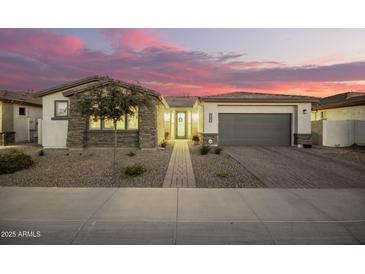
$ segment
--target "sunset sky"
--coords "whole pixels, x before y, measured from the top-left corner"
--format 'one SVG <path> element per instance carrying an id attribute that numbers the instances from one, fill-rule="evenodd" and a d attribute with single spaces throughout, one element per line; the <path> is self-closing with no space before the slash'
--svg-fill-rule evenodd
<path id="1" fill-rule="evenodd" d="M 0 29 L 0 89 L 19 91 L 36 91 L 69 81 L 93 75 L 105 75 L 125 81 L 136 81 L 165 95 L 204 95 L 234 91 L 242 91 L 319 96 L 325 96 L 348 91 L 365 91 L 365 29 Z"/>

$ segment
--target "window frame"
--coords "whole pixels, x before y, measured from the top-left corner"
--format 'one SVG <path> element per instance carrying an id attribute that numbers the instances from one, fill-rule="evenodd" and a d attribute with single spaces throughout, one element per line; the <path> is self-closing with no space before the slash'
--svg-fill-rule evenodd
<path id="1" fill-rule="evenodd" d="M 69 101 L 67 100 L 55 100 L 54 103 L 54 118 L 63 119 L 61 118 L 67 119 L 69 116 Z M 65 115 L 57 115 L 57 103 L 66 103 L 67 105 L 66 109 L 67 111 L 67 115 L 63 116 Z"/>
<path id="2" fill-rule="evenodd" d="M 27 111 L 26 107 L 20 106 L 19 105 L 18 112 L 18 116 L 23 116 L 21 117 L 26 116 L 27 116 Z M 20 114 L 20 109 L 24 109 L 24 114 Z"/>
<path id="3" fill-rule="evenodd" d="M 139 129 L 139 124 L 140 126 L 139 120 L 140 116 L 139 115 L 139 111 L 136 116 L 137 118 L 137 128 L 129 129 L 128 126 L 128 116 L 130 115 L 125 115 L 124 122 L 124 129 L 117 129 L 117 131 L 138 131 Z M 89 116 L 88 123 L 88 130 L 93 131 L 112 131 L 115 129 L 111 128 L 105 128 L 104 125 L 104 119 L 99 119 L 100 121 L 100 128 L 96 129 L 97 128 L 90 128 L 90 120 L 91 118 Z"/>

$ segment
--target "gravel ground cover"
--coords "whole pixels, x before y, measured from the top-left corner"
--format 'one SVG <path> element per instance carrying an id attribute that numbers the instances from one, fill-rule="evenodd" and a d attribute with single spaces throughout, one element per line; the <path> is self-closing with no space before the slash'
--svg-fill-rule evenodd
<path id="1" fill-rule="evenodd" d="M 206 155 L 200 155 L 200 147 L 193 144 L 189 144 L 190 153 L 197 187 L 200 188 L 263 188 L 267 186 L 259 180 L 246 169 L 230 156 L 223 151 L 218 155 L 213 153 L 214 149 Z"/>
<path id="2" fill-rule="evenodd" d="M 12 149 L 16 149 L 32 156 L 35 163 L 31 168 L 10 174 L 0 175 L 0 186 L 22 186 L 77 187 L 161 187 L 167 168 L 169 160 L 171 154 L 172 146 L 168 146 L 166 149 L 150 150 L 128 149 L 117 149 L 117 176 L 113 177 L 113 149 L 98 149 L 98 148 L 79 150 L 45 150 L 45 156 L 39 156 L 38 151 L 42 149 L 38 146 L 31 146 L 14 146 L 1 149 L 0 153 L 4 153 Z M 146 170 L 143 175 L 132 177 L 125 175 L 124 171 L 127 166 L 135 163 L 142 164 Z M 129 151 L 135 153 L 135 156 L 128 156 Z"/>
<path id="3" fill-rule="evenodd" d="M 365 146 L 356 146 L 339 148 L 331 147 L 314 146 L 311 150 L 311 152 L 319 154 L 325 156 L 339 159 L 346 160 L 358 163 L 365 165 Z"/>

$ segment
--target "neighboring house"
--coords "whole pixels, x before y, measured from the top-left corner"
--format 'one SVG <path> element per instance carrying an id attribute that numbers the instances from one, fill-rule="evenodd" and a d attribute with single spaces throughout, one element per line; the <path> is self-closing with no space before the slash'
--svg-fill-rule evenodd
<path id="1" fill-rule="evenodd" d="M 30 93 L 23 93 L 7 91 L 0 91 L 0 145 L 7 145 L 22 142 L 36 142 L 38 137 L 37 132 L 37 120 L 42 117 L 42 105 L 41 100 Z"/>
<path id="2" fill-rule="evenodd" d="M 347 92 L 323 98 L 316 104 L 313 105 L 311 118 L 312 122 L 313 143 L 319 145 L 337 147 L 350 146 L 355 144 L 360 145 L 365 145 L 365 93 L 359 92 Z"/>
<path id="3" fill-rule="evenodd" d="M 125 123 L 118 131 L 118 145 L 128 147 L 155 148 L 165 139 L 189 139 L 196 135 L 200 136 L 204 144 L 213 145 L 228 145 L 232 146 L 241 145 L 296 145 L 311 144 L 311 124 L 310 117 L 311 103 L 317 101 L 314 97 L 265 94 L 241 92 L 230 93 L 213 96 L 198 97 L 180 96 L 170 96 L 162 97 L 158 92 L 142 88 L 153 100 L 153 109 L 138 110 L 138 115 Z M 78 110 L 74 94 L 83 92 L 107 84 L 107 77 L 93 76 L 39 92 L 38 96 L 42 97 L 43 107 L 42 136 L 42 145 L 46 148 L 66 148 L 96 146 L 113 146 L 113 134 L 111 122 L 105 121 L 83 121 Z M 128 83 L 120 82 L 122 86 L 128 90 Z"/>

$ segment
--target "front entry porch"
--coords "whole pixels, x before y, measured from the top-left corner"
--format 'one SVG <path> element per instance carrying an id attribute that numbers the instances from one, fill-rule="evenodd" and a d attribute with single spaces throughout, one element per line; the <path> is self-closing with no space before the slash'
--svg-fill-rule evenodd
<path id="1" fill-rule="evenodd" d="M 165 130 L 165 139 L 168 140 L 187 139 L 191 139 L 193 136 L 198 134 L 199 130 L 199 115 L 197 111 L 192 108 L 182 108 L 180 109 L 175 109 L 165 112 L 164 116 Z"/>

